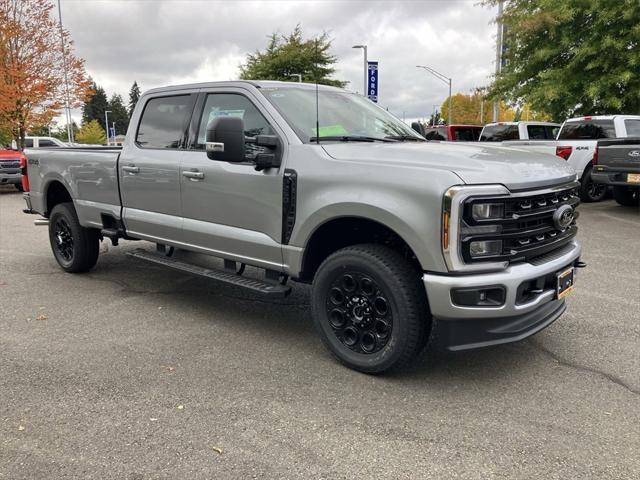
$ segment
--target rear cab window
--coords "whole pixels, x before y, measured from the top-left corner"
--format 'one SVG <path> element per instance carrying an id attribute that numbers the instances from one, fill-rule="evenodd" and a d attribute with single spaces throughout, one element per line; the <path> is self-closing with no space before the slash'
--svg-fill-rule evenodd
<path id="1" fill-rule="evenodd" d="M 476 141 L 479 139 L 480 133 L 482 129 L 473 127 L 452 127 L 455 141 Z"/>
<path id="2" fill-rule="evenodd" d="M 193 105 L 193 95 L 180 95 L 152 98 L 147 101 L 136 134 L 136 144 L 143 148 L 177 149 L 181 147 L 185 134 L 188 119 L 190 118 Z"/>
<path id="3" fill-rule="evenodd" d="M 593 140 L 607 138 L 616 138 L 615 129 L 613 120 L 588 120 L 584 119 L 577 121 L 565 122 L 560 131 L 558 137 L 559 140 Z"/>
<path id="4" fill-rule="evenodd" d="M 552 140 L 556 138 L 558 127 L 543 125 L 527 125 L 527 131 L 529 140 Z"/>
<path id="5" fill-rule="evenodd" d="M 484 127 L 479 141 L 494 142 L 500 142 L 508 140 L 519 140 L 519 136 L 518 125 L 490 125 Z"/>
<path id="6" fill-rule="evenodd" d="M 448 140 L 447 135 L 447 128 L 437 128 L 431 127 L 433 128 L 426 128 L 425 131 L 425 135 L 424 135 L 427 140 L 435 140 L 444 141 Z"/>
<path id="7" fill-rule="evenodd" d="M 627 137 L 640 137 L 640 119 L 627 119 L 624 121 L 626 132 Z"/>

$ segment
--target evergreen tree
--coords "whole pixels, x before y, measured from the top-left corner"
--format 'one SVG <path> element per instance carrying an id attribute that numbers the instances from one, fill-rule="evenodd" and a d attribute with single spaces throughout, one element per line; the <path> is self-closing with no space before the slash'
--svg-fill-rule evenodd
<path id="1" fill-rule="evenodd" d="M 132 84 L 129 94 L 128 115 L 130 119 L 134 109 L 138 101 L 141 94 L 141 91 L 136 81 Z"/>
<path id="2" fill-rule="evenodd" d="M 93 82 L 91 88 L 93 93 L 89 99 L 85 101 L 82 110 L 82 123 L 85 124 L 93 120 L 97 120 L 100 124 L 104 122 L 104 118 L 105 110 L 108 110 L 108 100 L 104 89 Z"/>
<path id="3" fill-rule="evenodd" d="M 245 64 L 240 67 L 240 78 L 248 80 L 271 80 L 294 81 L 292 75 L 301 74 L 303 82 L 316 82 L 323 84 L 344 87 L 347 82 L 330 78 L 335 71 L 334 65 L 338 59 L 329 53 L 331 42 L 326 32 L 316 39 L 303 40 L 301 27 L 298 25 L 289 36 L 284 36 L 273 33 L 269 38 L 269 42 L 264 52 L 258 51 L 247 55 Z"/>
<path id="4" fill-rule="evenodd" d="M 77 135 L 76 139 L 78 143 L 85 144 L 106 144 L 106 136 L 103 128 L 97 120 L 91 120 L 91 121 L 84 123 Z"/>
<path id="5" fill-rule="evenodd" d="M 108 110 L 110 110 L 109 117 L 109 127 L 115 121 L 116 135 L 126 134 L 129 122 L 129 116 L 126 108 L 124 105 L 121 95 L 117 94 L 113 94 L 109 102 L 109 106 Z"/>

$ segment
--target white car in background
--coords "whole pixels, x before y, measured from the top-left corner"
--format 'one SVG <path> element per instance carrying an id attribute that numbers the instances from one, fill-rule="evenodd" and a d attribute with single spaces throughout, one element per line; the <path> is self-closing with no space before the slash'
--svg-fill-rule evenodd
<path id="1" fill-rule="evenodd" d="M 25 148 L 53 148 L 68 147 L 69 145 L 54 137 L 38 136 L 25 136 Z"/>

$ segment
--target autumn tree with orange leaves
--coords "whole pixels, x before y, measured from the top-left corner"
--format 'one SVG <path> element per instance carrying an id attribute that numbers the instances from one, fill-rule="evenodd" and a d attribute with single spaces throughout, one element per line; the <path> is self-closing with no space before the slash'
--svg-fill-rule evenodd
<path id="1" fill-rule="evenodd" d="M 66 63 L 68 77 L 68 94 L 71 107 L 76 107 L 91 94 L 90 82 L 84 68 L 84 61 L 74 56 L 70 36 L 66 30 L 62 30 L 62 39 L 64 46 L 64 55 L 62 48 L 60 31 L 57 19 L 52 16 L 53 4 L 48 0 L 0 0 L 0 128 L 10 131 L 18 146 L 23 147 L 25 134 L 33 125 L 49 123 L 60 111 L 64 105 L 66 96 L 64 69 Z"/>

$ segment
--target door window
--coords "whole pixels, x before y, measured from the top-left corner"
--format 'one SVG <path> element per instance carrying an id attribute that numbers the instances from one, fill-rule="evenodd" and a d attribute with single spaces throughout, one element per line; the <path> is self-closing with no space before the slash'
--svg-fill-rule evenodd
<path id="1" fill-rule="evenodd" d="M 24 142 L 24 148 L 33 148 L 33 139 L 25 139 Z"/>
<path id="2" fill-rule="evenodd" d="M 226 116 L 232 116 L 241 118 L 244 123 L 244 132 L 246 137 L 254 137 L 257 135 L 275 135 L 275 131 L 251 101 L 245 96 L 238 94 L 221 94 L 209 94 L 206 99 L 200 120 L 197 141 L 193 148 L 200 150 L 204 150 L 206 141 L 206 136 L 207 128 L 212 121 L 219 117 Z M 246 142 L 245 147 L 246 156 L 249 160 L 259 153 L 265 152 L 265 148 L 256 146 Z"/>
<path id="3" fill-rule="evenodd" d="M 192 100 L 190 95 L 173 96 L 153 98 L 148 101 L 143 112 L 136 136 L 136 143 L 142 147 L 149 148 L 176 149 L 180 147 L 186 126 L 186 121 L 190 117 Z"/>
<path id="4" fill-rule="evenodd" d="M 42 147 L 59 147 L 59 145 L 58 145 L 52 141 L 47 139 L 40 139 L 39 142 L 39 146 Z"/>
<path id="5" fill-rule="evenodd" d="M 624 121 L 628 137 L 640 137 L 640 120 L 628 119 Z"/>

